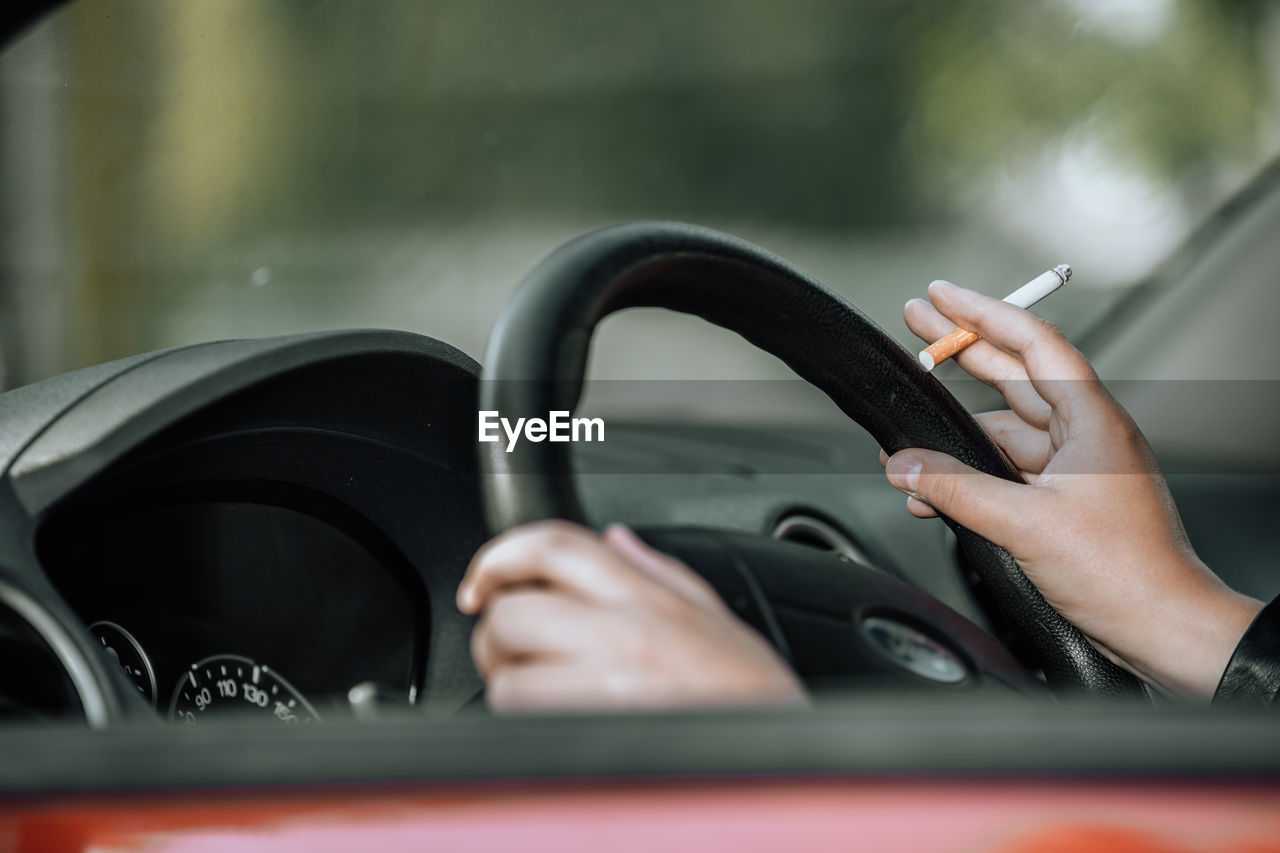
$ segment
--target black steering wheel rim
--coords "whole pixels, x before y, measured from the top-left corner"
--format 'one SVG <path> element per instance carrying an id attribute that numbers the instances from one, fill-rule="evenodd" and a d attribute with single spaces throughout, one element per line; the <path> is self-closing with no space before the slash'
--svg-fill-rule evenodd
<path id="1" fill-rule="evenodd" d="M 631 307 L 660 307 L 691 314 L 734 332 L 785 362 L 802 378 L 819 388 L 891 453 L 907 447 L 922 447 L 947 453 L 982 471 L 1020 483 L 1016 470 L 954 397 L 901 346 L 852 305 L 770 253 L 739 239 L 708 229 L 679 223 L 639 222 L 606 227 L 583 235 L 556 249 L 529 272 L 495 324 L 481 377 L 480 409 L 500 411 L 502 417 L 546 417 L 550 411 L 573 410 L 581 393 L 591 338 L 597 324 L 608 314 Z M 957 536 L 959 548 L 1007 622 L 1032 648 L 1054 690 L 1127 697 L 1144 695 L 1139 681 L 1106 658 L 1049 604 L 1005 550 L 944 517 Z M 587 523 L 572 477 L 568 447 L 560 442 L 519 443 L 509 452 L 499 443 L 479 444 L 485 510 L 491 533 L 550 517 Z"/>

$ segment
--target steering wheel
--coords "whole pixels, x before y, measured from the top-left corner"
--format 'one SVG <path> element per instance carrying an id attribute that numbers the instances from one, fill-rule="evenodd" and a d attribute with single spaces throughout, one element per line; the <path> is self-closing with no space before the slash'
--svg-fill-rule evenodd
<path id="1" fill-rule="evenodd" d="M 1016 470 L 956 399 L 905 350 L 856 308 L 778 258 L 742 240 L 704 228 L 676 223 L 642 222 L 607 227 L 582 235 L 552 252 L 528 274 L 498 320 L 486 355 L 480 397 L 483 410 L 497 410 L 504 417 L 545 417 L 550 411 L 573 410 L 580 397 L 594 327 L 608 314 L 630 307 L 659 307 L 692 314 L 734 332 L 785 362 L 800 376 L 824 392 L 890 454 L 910 446 L 942 451 L 981 471 L 1020 483 Z M 957 538 L 959 549 L 1001 616 L 1035 654 L 1051 689 L 1117 697 L 1143 697 L 1144 689 L 1136 678 L 1112 663 L 1048 603 L 1007 551 L 944 517 Z M 498 442 L 479 445 L 486 520 L 492 533 L 550 517 L 587 524 L 573 481 L 568 447 L 564 443 L 522 442 L 509 452 Z M 935 617 L 941 605 L 933 601 L 920 618 Z M 764 559 L 779 559 L 775 550 Z"/>

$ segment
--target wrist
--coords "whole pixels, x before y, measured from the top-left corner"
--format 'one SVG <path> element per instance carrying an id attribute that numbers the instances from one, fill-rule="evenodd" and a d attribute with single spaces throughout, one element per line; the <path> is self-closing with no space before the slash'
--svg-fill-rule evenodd
<path id="1" fill-rule="evenodd" d="M 1186 581 L 1180 591 L 1170 597 L 1166 605 L 1152 611 L 1154 618 L 1141 645 L 1144 651 L 1127 660 L 1135 672 L 1149 682 L 1172 694 L 1206 700 L 1211 699 L 1234 651 L 1244 633 L 1263 606 L 1261 602 L 1231 590 L 1194 556 L 1190 561 L 1192 571 L 1182 574 Z"/>

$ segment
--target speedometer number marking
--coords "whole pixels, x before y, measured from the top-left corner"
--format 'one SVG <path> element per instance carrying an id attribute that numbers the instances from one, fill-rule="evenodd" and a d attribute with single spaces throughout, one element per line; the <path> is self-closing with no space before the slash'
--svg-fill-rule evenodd
<path id="1" fill-rule="evenodd" d="M 270 700 L 266 692 L 252 684 L 244 683 L 244 697 L 245 701 L 260 707 L 266 707 Z"/>
<path id="2" fill-rule="evenodd" d="M 320 720 L 319 714 L 285 679 L 265 666 L 239 656 L 220 655 L 194 663 L 176 687 L 170 708 L 170 717 L 189 725 L 198 723 L 205 713 L 240 712 L 252 714 L 267 712 L 275 719 L 286 724 L 308 723 Z M 221 677 L 213 677 L 215 669 Z"/>

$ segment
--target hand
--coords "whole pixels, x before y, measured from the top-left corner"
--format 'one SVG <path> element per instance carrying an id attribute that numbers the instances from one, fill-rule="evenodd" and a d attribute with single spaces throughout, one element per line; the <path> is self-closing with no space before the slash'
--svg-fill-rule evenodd
<path id="1" fill-rule="evenodd" d="M 1229 589 L 1195 556 L 1149 446 L 1131 418 L 1109 394 L 1087 361 L 1053 326 L 1016 307 L 945 282 L 934 282 L 929 289 L 931 304 L 913 299 L 905 308 L 906 323 L 914 333 L 929 343 L 960 327 L 977 332 L 982 339 L 957 356 L 962 368 L 1002 393 L 1012 410 L 977 415 L 980 424 L 1024 476 L 1022 485 L 977 472 L 944 454 L 914 448 L 883 459 L 890 482 L 909 495 L 908 510 L 921 518 L 941 513 L 1008 550 L 1049 602 L 1113 660 L 1159 688 L 1178 694 L 1211 696 L 1238 641 L 1262 605 Z"/>
<path id="2" fill-rule="evenodd" d="M 472 656 L 487 685 L 487 701 L 495 709 L 661 707 L 735 703 L 778 703 L 803 701 L 803 692 L 793 673 L 763 639 L 735 617 L 703 579 L 682 563 L 647 546 L 625 526 L 611 526 L 602 537 L 574 524 L 550 521 L 517 528 L 492 540 L 475 555 L 457 593 L 458 608 L 466 614 L 483 614 L 472 636 Z"/>

